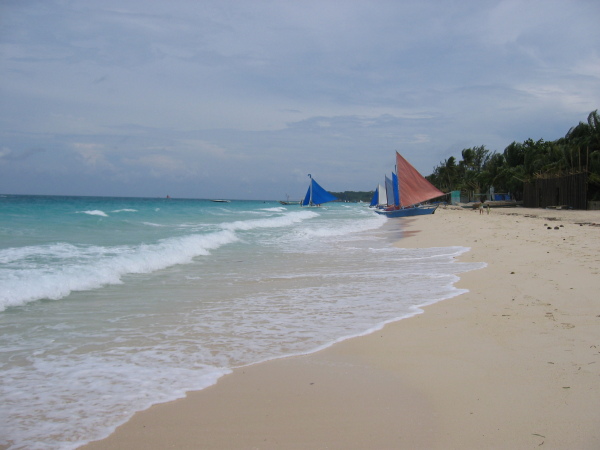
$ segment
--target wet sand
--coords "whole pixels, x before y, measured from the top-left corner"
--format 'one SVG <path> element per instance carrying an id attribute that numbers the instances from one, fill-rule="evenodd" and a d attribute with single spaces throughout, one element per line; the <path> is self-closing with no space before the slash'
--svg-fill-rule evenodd
<path id="1" fill-rule="evenodd" d="M 465 246 L 472 248 L 459 259 L 488 263 L 487 268 L 462 274 L 457 286 L 470 292 L 425 308 L 425 313 L 389 325 L 370 335 L 347 340 L 315 354 L 276 360 L 239 369 L 203 391 L 189 393 L 185 399 L 159 405 L 137 414 L 108 438 L 83 447 L 87 449 L 459 449 L 535 449 L 600 449 L 600 234 L 600 211 L 531 210 L 522 208 L 492 209 L 490 215 L 473 210 L 451 208 L 440 209 L 432 216 L 396 220 L 405 237 L 396 243 L 403 247 Z"/>

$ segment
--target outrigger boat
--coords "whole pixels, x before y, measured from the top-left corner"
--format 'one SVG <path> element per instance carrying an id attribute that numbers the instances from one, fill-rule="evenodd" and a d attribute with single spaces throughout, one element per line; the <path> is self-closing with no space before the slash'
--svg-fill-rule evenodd
<path id="1" fill-rule="evenodd" d="M 296 205 L 300 204 L 300 200 L 296 201 L 293 201 L 289 199 L 289 195 L 286 194 L 286 201 L 284 201 L 280 200 L 279 203 L 283 205 Z"/>
<path id="2" fill-rule="evenodd" d="M 323 188 L 313 179 L 311 174 L 307 174 L 311 180 L 305 197 L 303 201 L 301 202 L 301 206 L 319 206 L 324 203 L 339 200 L 338 198 L 328 192 Z"/>
<path id="3" fill-rule="evenodd" d="M 396 151 L 396 166 L 397 174 L 392 172 L 392 181 L 386 175 L 387 207 L 380 208 L 375 209 L 376 212 L 390 218 L 399 217 L 407 217 L 421 215 L 433 214 L 439 205 L 423 204 L 423 202 L 445 195 L 420 174 L 410 163 Z"/>

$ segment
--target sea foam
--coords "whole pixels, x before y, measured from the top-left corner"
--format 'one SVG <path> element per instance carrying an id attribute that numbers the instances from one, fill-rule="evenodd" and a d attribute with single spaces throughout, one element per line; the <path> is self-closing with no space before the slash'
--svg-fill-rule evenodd
<path id="1" fill-rule="evenodd" d="M 307 210 L 292 212 L 281 216 L 259 219 L 226 222 L 221 224 L 222 231 L 203 234 L 196 234 L 166 239 L 154 244 L 143 244 L 136 246 L 102 247 L 94 246 L 79 246 L 63 243 L 44 246 L 6 249 L 0 252 L 0 262 L 11 263 L 0 274 L 0 283 L 5 287 L 0 293 L 0 312 L 11 306 L 20 306 L 30 302 L 42 299 L 58 300 L 67 296 L 73 292 L 100 288 L 105 285 L 120 284 L 124 275 L 131 274 L 151 273 L 177 264 L 189 264 L 195 257 L 209 255 L 209 251 L 234 242 L 239 239 L 235 232 L 266 228 L 276 228 L 289 226 L 319 216 L 315 212 Z M 146 225 L 159 226 L 163 225 L 142 222 Z"/>
<path id="2" fill-rule="evenodd" d="M 58 244 L 50 246 L 31 247 L 20 249 L 10 249 L 0 252 L 0 261 L 9 262 L 10 266 L 0 271 L 0 284 L 4 287 L 0 293 L 0 311 L 12 306 L 19 306 L 35 300 L 44 299 L 58 300 L 67 296 L 72 292 L 99 288 L 105 285 L 120 284 L 123 275 L 132 274 L 148 273 L 175 265 L 189 263 L 194 257 L 208 255 L 209 251 L 236 241 L 238 236 L 228 230 L 204 235 L 196 235 L 167 239 L 155 244 L 144 244 L 137 246 L 125 246 L 109 248 L 93 246 L 76 246 L 68 244 Z M 55 261 L 52 266 L 48 266 L 48 258 Z M 61 263 L 55 264 L 58 259 Z"/>
<path id="3" fill-rule="evenodd" d="M 91 210 L 89 211 L 80 211 L 77 213 L 82 213 L 84 214 L 100 216 L 104 217 L 108 217 L 108 215 L 104 212 L 100 210 Z"/>

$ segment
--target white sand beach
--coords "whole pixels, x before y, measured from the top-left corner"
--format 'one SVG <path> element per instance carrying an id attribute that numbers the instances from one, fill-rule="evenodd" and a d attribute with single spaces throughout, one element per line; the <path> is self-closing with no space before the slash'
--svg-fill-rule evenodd
<path id="1" fill-rule="evenodd" d="M 108 438 L 86 445 L 86 449 L 535 449 L 600 449 L 600 215 L 600 211 L 534 210 L 520 208 L 492 209 L 489 215 L 477 211 L 448 207 L 431 216 L 395 220 L 406 236 L 396 244 L 405 247 L 463 246 L 472 248 L 460 260 L 486 262 L 487 268 L 463 274 L 457 286 L 470 292 L 427 307 L 423 314 L 393 323 L 369 335 L 344 341 L 318 353 L 272 361 L 239 369 L 203 391 L 189 393 L 185 399 L 155 406 L 137 414 Z"/>

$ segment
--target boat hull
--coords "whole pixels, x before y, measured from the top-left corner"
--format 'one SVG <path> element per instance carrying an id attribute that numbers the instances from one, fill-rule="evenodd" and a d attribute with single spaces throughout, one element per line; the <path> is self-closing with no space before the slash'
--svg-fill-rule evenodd
<path id="1" fill-rule="evenodd" d="M 438 206 L 439 205 L 433 205 L 431 206 L 422 206 L 410 208 L 406 208 L 394 210 L 375 210 L 376 213 L 383 215 L 390 218 L 403 217 L 410 217 L 414 216 L 434 214 Z"/>

